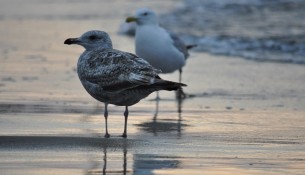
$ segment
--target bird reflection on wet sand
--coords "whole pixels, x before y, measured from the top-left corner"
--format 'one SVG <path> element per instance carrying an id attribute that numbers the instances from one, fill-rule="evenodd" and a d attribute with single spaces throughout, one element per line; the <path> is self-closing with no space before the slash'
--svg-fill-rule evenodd
<path id="1" fill-rule="evenodd" d="M 127 147 L 128 147 L 126 142 L 124 142 L 121 148 L 123 153 L 122 162 L 122 169 L 113 169 L 113 167 L 111 166 L 112 168 L 109 168 L 107 171 L 107 149 L 111 149 L 107 147 L 103 147 L 103 167 L 101 170 L 100 165 L 100 163 L 99 162 L 95 162 L 93 166 L 92 166 L 86 171 L 85 175 L 102 174 L 104 175 L 109 174 L 121 174 L 126 175 L 126 174 L 131 172 L 131 170 L 128 170 L 127 167 Z M 116 163 L 117 165 L 117 160 Z"/>
<path id="2" fill-rule="evenodd" d="M 53 162 L 50 167 L 54 170 L 57 169 L 61 169 L 63 166 L 80 168 L 84 170 L 82 174 L 87 175 L 104 174 L 152 174 L 152 172 L 159 169 L 174 168 L 178 168 L 181 163 L 175 156 L 164 157 L 163 155 L 157 154 L 149 154 L 145 152 L 140 153 L 134 150 L 144 150 L 142 149 L 148 145 L 143 144 L 143 140 L 125 139 L 114 138 L 110 139 L 95 137 L 65 136 L 0 136 L 0 151 L 11 150 L 11 155 L 22 153 L 23 159 L 33 159 L 27 162 L 26 166 L 35 168 L 38 167 L 44 167 L 46 162 Z M 53 157 L 63 158 L 63 155 L 69 155 L 67 159 L 62 159 L 55 162 Z M 25 162 L 21 161 L 10 166 L 19 167 Z M 32 172 L 24 174 L 36 174 Z M 55 150 L 50 152 L 49 150 Z"/>
<path id="3" fill-rule="evenodd" d="M 156 99 L 156 106 L 154 115 L 151 121 L 145 122 L 136 125 L 143 131 L 150 133 L 154 133 L 152 134 L 157 137 L 158 133 L 163 133 L 177 131 L 177 136 L 180 137 L 181 137 L 182 133 L 184 127 L 188 126 L 187 124 L 183 124 L 182 114 L 182 110 L 183 104 L 184 99 L 180 98 L 178 98 L 177 100 L 176 98 L 177 106 L 177 110 L 178 118 L 176 119 L 171 119 L 173 118 L 167 119 L 159 119 L 159 122 L 158 119 L 157 120 L 160 111 L 159 110 L 159 106 L 160 100 L 162 103 L 162 100 Z"/>

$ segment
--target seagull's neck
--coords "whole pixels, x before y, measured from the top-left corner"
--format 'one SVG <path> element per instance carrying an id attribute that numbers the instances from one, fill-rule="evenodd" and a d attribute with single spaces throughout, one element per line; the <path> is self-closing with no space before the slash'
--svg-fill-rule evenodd
<path id="1" fill-rule="evenodd" d="M 159 27 L 159 24 L 157 23 L 149 23 L 145 24 L 138 25 L 136 26 L 140 28 L 143 27 Z"/>
<path id="2" fill-rule="evenodd" d="M 112 44 L 108 44 L 110 45 L 105 45 L 96 47 L 95 50 L 100 50 L 109 49 L 113 49 Z"/>
<path id="3" fill-rule="evenodd" d="M 113 49 L 112 43 L 110 39 L 109 40 L 108 42 L 104 42 L 103 44 L 98 44 L 97 49 Z"/>
<path id="4" fill-rule="evenodd" d="M 112 43 L 104 43 L 106 44 L 101 44 L 92 46 L 88 46 L 84 47 L 86 48 L 86 51 L 99 50 L 110 49 L 114 48 L 112 47 Z"/>

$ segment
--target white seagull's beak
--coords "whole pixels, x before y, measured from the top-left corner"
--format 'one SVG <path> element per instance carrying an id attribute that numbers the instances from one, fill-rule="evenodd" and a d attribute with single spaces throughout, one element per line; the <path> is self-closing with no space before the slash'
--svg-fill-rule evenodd
<path id="1" fill-rule="evenodd" d="M 137 22 L 138 18 L 131 16 L 133 17 L 130 17 L 126 18 L 126 22 L 128 23 L 133 22 Z"/>

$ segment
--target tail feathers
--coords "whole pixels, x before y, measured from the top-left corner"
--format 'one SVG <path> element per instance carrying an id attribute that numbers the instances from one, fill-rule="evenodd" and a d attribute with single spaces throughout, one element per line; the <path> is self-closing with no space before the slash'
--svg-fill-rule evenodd
<path id="1" fill-rule="evenodd" d="M 192 44 L 194 45 L 188 45 L 186 46 L 187 50 L 191 49 L 198 46 L 197 44 Z"/>
<path id="2" fill-rule="evenodd" d="M 158 90 L 167 90 L 169 91 L 181 89 L 183 86 L 187 86 L 186 84 L 174 82 L 160 79 L 156 79 L 156 82 L 151 86 L 154 86 L 158 88 L 160 89 Z"/>

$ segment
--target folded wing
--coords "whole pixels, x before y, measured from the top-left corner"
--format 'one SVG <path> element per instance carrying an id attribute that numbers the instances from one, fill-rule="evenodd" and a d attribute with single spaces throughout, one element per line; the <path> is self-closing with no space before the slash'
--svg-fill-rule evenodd
<path id="1" fill-rule="evenodd" d="M 160 73 L 160 70 L 153 68 L 148 62 L 141 58 L 137 56 L 130 53 L 120 51 L 111 49 L 104 50 L 99 50 L 90 52 L 88 56 L 89 57 L 87 67 L 88 72 L 85 74 L 83 78 L 90 82 L 98 85 L 106 91 L 113 92 L 121 91 L 132 88 L 142 85 L 149 85 L 154 83 L 158 73 Z"/>

